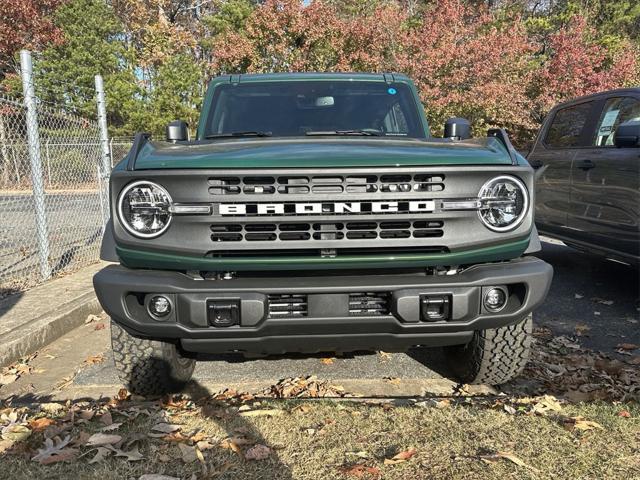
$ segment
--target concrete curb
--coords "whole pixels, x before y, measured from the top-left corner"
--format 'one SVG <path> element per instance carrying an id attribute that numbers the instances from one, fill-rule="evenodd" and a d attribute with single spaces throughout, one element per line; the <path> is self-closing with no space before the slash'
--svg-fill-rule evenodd
<path id="1" fill-rule="evenodd" d="M 99 314 L 102 310 L 93 291 L 89 291 L 63 305 L 52 314 L 43 315 L 15 329 L 5 336 L 0 344 L 0 366 L 7 365 L 44 347 L 84 323 L 89 314 Z"/>

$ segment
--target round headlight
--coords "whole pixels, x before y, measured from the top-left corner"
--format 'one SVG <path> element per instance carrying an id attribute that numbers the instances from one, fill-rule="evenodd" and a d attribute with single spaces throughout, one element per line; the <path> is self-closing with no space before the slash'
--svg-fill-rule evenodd
<path id="1" fill-rule="evenodd" d="M 511 176 L 500 176 L 490 180 L 483 185 L 478 195 L 481 203 L 478 213 L 481 220 L 487 228 L 495 231 L 502 232 L 508 231 L 517 227 L 523 220 L 526 216 L 529 204 L 529 200 L 527 190 L 523 182 L 516 178 Z"/>
<path id="2" fill-rule="evenodd" d="M 143 238 L 153 238 L 162 234 L 168 227 L 172 217 L 169 210 L 172 200 L 167 191 L 159 185 L 148 181 L 137 181 L 126 186 L 120 194 L 118 202 L 118 214 L 121 222 L 125 229 L 135 236 Z"/>

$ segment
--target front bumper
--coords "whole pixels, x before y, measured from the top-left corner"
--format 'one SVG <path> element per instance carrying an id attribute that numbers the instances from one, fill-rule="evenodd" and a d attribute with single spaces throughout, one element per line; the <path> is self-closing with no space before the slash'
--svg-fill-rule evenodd
<path id="1" fill-rule="evenodd" d="M 543 302 L 550 285 L 553 271 L 550 265 L 534 257 L 526 257 L 502 263 L 476 265 L 457 275 L 434 276 L 413 274 L 350 275 L 264 276 L 242 277 L 229 280 L 197 280 L 177 272 L 150 270 L 135 270 L 115 265 L 106 267 L 94 276 L 94 286 L 101 305 L 113 320 L 136 336 L 179 341 L 185 351 L 216 353 L 238 352 L 255 355 L 303 352 L 372 350 L 401 351 L 414 346 L 442 346 L 468 343 L 475 330 L 501 327 L 518 321 Z M 223 328 L 211 326 L 207 313 L 207 304 L 213 302 L 238 304 L 240 314 L 239 324 Z M 288 318 L 275 315 L 269 308 L 276 295 L 301 295 L 305 302 L 305 315 Z M 450 312 L 446 320 L 424 321 L 420 311 L 420 300 L 429 296 L 450 299 Z M 481 296 L 488 286 L 505 286 L 510 294 L 505 308 L 498 313 L 491 313 L 482 306 Z M 355 312 L 350 309 L 350 300 L 363 294 L 385 299 L 385 307 L 371 315 L 367 310 Z M 161 294 L 169 298 L 173 306 L 171 313 L 161 321 L 148 313 L 147 305 L 154 294 Z"/>

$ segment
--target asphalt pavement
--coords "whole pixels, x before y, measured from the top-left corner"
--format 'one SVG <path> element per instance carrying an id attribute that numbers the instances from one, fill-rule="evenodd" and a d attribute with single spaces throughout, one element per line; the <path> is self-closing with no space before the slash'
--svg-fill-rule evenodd
<path id="1" fill-rule="evenodd" d="M 53 274 L 63 273 L 70 264 L 85 263 L 96 258 L 99 249 L 103 222 L 99 194 L 91 191 L 63 191 L 55 193 L 47 193 L 45 197 L 45 206 L 49 237 L 50 251 L 49 257 Z M 29 286 L 38 280 L 38 250 L 33 197 L 27 192 L 23 194 L 8 194 L 0 195 L 0 268 L 0 285 L 12 283 Z"/>

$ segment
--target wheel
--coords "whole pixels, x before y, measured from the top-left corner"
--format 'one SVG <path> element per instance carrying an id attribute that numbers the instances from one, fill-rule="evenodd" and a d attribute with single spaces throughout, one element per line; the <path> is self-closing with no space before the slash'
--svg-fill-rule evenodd
<path id="1" fill-rule="evenodd" d="M 446 347 L 445 351 L 450 367 L 463 383 L 498 385 L 506 383 L 522 372 L 528 360 L 531 346 L 532 330 L 532 316 L 529 315 L 517 323 L 495 329 L 480 330 L 475 332 L 471 341 L 467 345 Z"/>
<path id="2" fill-rule="evenodd" d="M 195 367 L 195 360 L 182 356 L 174 343 L 138 338 L 133 336 L 112 320 L 111 325 L 111 334 L 114 362 L 120 378 L 130 392 L 139 395 L 158 395 L 180 391 L 191 378 Z"/>

